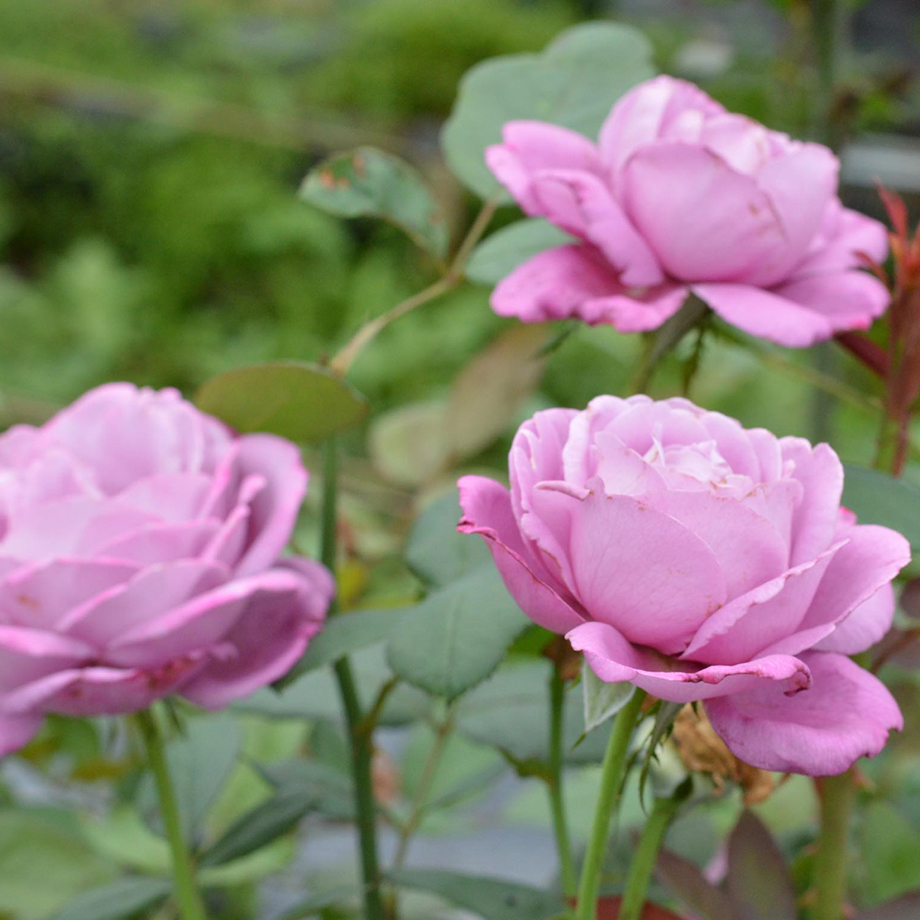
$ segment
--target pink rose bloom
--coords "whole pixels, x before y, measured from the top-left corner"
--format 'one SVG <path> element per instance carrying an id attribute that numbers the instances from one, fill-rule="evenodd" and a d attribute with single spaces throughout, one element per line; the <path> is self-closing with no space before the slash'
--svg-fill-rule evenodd
<path id="1" fill-rule="evenodd" d="M 495 289 L 491 304 L 497 313 L 531 322 L 577 317 L 591 324 L 607 323 L 624 332 L 654 330 L 678 310 L 693 292 L 725 320 L 749 333 L 792 347 L 808 346 L 841 330 L 867 328 L 887 307 L 890 297 L 882 282 L 859 268 L 859 252 L 881 262 L 887 253 L 886 229 L 878 222 L 843 207 L 837 195 L 839 163 L 827 147 L 797 141 L 725 109 L 692 84 L 662 76 L 634 88 L 617 103 L 601 129 L 597 145 L 571 130 L 534 120 L 506 123 L 502 143 L 486 150 L 487 164 L 528 215 L 544 217 L 577 238 L 578 242 L 542 252 L 512 272 Z"/>
<path id="2" fill-rule="evenodd" d="M 155 391 L 112 383 L 91 391 L 40 428 L 19 425 L 0 436 L 0 756 L 24 745 L 38 729 L 46 712 L 77 716 L 134 712 L 173 692 L 205 708 L 219 708 L 283 675 L 301 655 L 311 637 L 321 628 L 334 585 L 323 566 L 305 559 L 278 559 L 290 537 L 308 480 L 296 446 L 270 435 L 235 436 L 214 418 L 204 415 L 173 390 Z"/>
<path id="3" fill-rule="evenodd" d="M 890 730 L 903 727 L 899 708 L 882 682 L 846 657 L 869 648 L 889 630 L 894 606 L 891 581 L 911 557 L 908 542 L 884 526 L 857 525 L 852 514 L 840 506 L 844 470 L 830 446 L 742 427 L 738 422 L 679 398 L 656 402 L 642 395 L 627 399 L 599 396 L 583 411 L 553 409 L 541 412 L 520 427 L 509 455 L 510 491 L 491 479 L 469 475 L 460 480 L 462 515 L 459 531 L 483 535 L 507 587 L 523 611 L 538 624 L 567 637 L 602 681 L 632 683 L 658 698 L 676 702 L 703 701 L 714 729 L 741 760 L 765 769 L 823 775 L 842 773 L 859 757 L 879 753 Z"/>

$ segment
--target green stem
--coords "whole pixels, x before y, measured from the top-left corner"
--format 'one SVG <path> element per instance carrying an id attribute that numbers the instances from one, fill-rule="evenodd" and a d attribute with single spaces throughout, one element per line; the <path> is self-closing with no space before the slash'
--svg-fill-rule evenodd
<path id="1" fill-rule="evenodd" d="M 373 794 L 372 773 L 372 760 L 373 750 L 371 733 L 365 730 L 364 718 L 349 658 L 345 656 L 338 660 L 334 667 L 347 724 L 350 745 L 361 865 L 364 892 L 365 920 L 383 920 L 384 914 L 380 891 L 380 876 L 376 837 L 376 808 Z M 331 437 L 326 442 L 324 457 L 321 560 L 330 571 L 334 573 L 336 560 L 337 498 L 337 459 L 335 438 Z M 334 600 L 329 611 L 330 617 L 336 613 Z"/>
<path id="2" fill-rule="evenodd" d="M 602 767 L 601 784 L 591 833 L 581 872 L 575 920 L 596 920 L 597 903 L 601 868 L 606 848 L 611 820 L 617 797 L 622 783 L 628 746 L 640 708 L 646 696 L 644 691 L 637 689 L 615 718 Z"/>
<path id="3" fill-rule="evenodd" d="M 158 795 L 161 814 L 171 852 L 175 895 L 182 920 L 206 920 L 206 912 L 195 882 L 193 866 L 184 838 L 179 810 L 166 759 L 162 734 L 155 719 L 148 709 L 136 714 L 135 719 L 144 743 L 147 761 L 153 775 Z"/>
<path id="4" fill-rule="evenodd" d="M 567 899 L 574 897 L 577 891 L 577 878 L 566 817 L 562 788 L 563 756 L 563 729 L 565 684 L 558 672 L 558 667 L 553 663 L 551 673 L 549 692 L 550 696 L 550 746 L 548 788 L 559 863 L 561 884 L 563 893 Z"/>
<path id="5" fill-rule="evenodd" d="M 812 914 L 813 920 L 841 920 L 844 914 L 847 877 L 847 846 L 849 834 L 849 816 L 855 788 L 851 770 L 841 775 L 824 778 L 821 783 L 821 822 L 815 866 L 815 905 Z"/>
<path id="6" fill-rule="evenodd" d="M 657 798 L 655 804 L 644 828 L 628 871 L 619 913 L 618 920 L 640 920 L 646 900 L 648 888 L 665 834 L 678 809 L 680 801 L 677 797 Z"/>
<path id="7" fill-rule="evenodd" d="M 709 312 L 708 306 L 693 295 L 684 304 L 682 308 L 653 333 L 647 333 L 637 368 L 630 386 L 630 393 L 645 393 L 659 362 L 673 350 L 690 330 L 704 322 Z"/>

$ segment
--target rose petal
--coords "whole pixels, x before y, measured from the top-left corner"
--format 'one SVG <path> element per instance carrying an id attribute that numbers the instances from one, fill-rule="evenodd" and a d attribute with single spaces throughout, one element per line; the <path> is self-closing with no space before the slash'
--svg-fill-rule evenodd
<path id="1" fill-rule="evenodd" d="M 582 501 L 566 495 L 571 517 L 571 542 L 569 555 L 575 596 L 594 619 L 613 625 L 631 641 L 669 652 L 680 651 L 706 617 L 725 601 L 725 580 L 715 555 L 698 536 L 670 517 L 631 497 L 604 495 L 602 489 L 590 493 Z"/>
<path id="2" fill-rule="evenodd" d="M 806 347 L 829 338 L 833 335 L 833 326 L 827 317 L 780 294 L 744 284 L 720 283 L 698 283 L 693 285 L 693 291 L 704 301 L 724 320 L 748 333 L 788 347 Z"/>
<path id="3" fill-rule="evenodd" d="M 12 715 L 0 714 L 0 759 L 18 750 L 27 744 L 40 729 L 42 722 L 42 715 Z"/>
<path id="4" fill-rule="evenodd" d="M 797 277 L 776 287 L 775 292 L 778 296 L 807 308 L 824 317 L 833 331 L 869 328 L 874 320 L 885 312 L 891 302 L 891 295 L 888 289 L 879 279 L 865 271 L 852 270 L 842 272 L 815 274 Z"/>
<path id="5" fill-rule="evenodd" d="M 766 681 L 781 681 L 785 691 L 800 689 L 808 684 L 808 669 L 797 659 L 790 656 L 772 656 L 740 664 L 700 668 L 684 671 L 669 670 L 673 661 L 648 649 L 637 648 L 611 625 L 595 622 L 580 625 L 565 636 L 575 650 L 584 652 L 586 661 L 600 679 L 607 682 L 628 681 L 659 698 L 675 702 L 689 702 L 734 693 Z"/>
<path id="6" fill-rule="evenodd" d="M 818 775 L 836 775 L 845 771 L 862 756 L 874 756 L 883 748 L 891 730 L 902 730 L 903 721 L 897 705 L 890 693 L 880 681 L 844 656 L 830 653 L 810 652 L 801 656 L 812 676 L 811 688 L 791 696 L 785 695 L 780 686 L 765 682 L 736 694 L 707 701 L 706 710 L 713 727 L 734 754 L 747 763 L 762 769 Z"/>
<path id="7" fill-rule="evenodd" d="M 485 539 L 496 565 L 509 592 L 526 615 L 540 625 L 555 632 L 563 633 L 583 622 L 583 618 L 547 583 L 534 574 L 534 565 L 528 564 L 530 555 L 518 532 L 507 491 L 499 484 L 485 477 L 465 476 L 458 481 L 463 516 L 458 526 L 459 532 L 480 535 Z"/>

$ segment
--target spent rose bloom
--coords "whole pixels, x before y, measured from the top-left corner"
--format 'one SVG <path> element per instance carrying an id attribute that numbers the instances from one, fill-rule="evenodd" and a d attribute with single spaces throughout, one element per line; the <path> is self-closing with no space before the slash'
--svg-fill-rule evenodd
<path id="1" fill-rule="evenodd" d="M 703 701 L 711 724 L 736 756 L 757 767 L 823 776 L 843 772 L 859 757 L 880 752 L 890 730 L 903 727 L 899 709 L 882 682 L 846 657 L 873 645 L 890 627 L 894 605 L 891 581 L 911 556 L 906 539 L 885 527 L 856 524 L 853 514 L 840 506 L 844 470 L 832 448 L 792 437 L 779 438 L 678 398 L 655 402 L 645 396 L 600 396 L 583 411 L 552 409 L 538 413 L 519 428 L 509 456 L 510 492 L 488 477 L 461 478 L 462 532 L 483 535 L 510 593 L 531 620 L 566 637 L 604 682 L 629 681 L 661 699 L 678 702 Z"/>
<path id="2" fill-rule="evenodd" d="M 601 129 L 597 144 L 568 129 L 534 120 L 506 123 L 502 143 L 486 150 L 487 164 L 528 215 L 544 217 L 577 238 L 575 243 L 544 251 L 516 269 L 496 287 L 491 303 L 496 313 L 535 322 L 575 316 L 591 324 L 607 323 L 624 332 L 654 330 L 677 311 L 692 291 L 725 320 L 749 333 L 792 347 L 807 346 L 843 330 L 868 327 L 886 308 L 890 296 L 880 280 L 859 269 L 861 253 L 882 262 L 887 251 L 886 231 L 880 223 L 842 206 L 837 194 L 839 163 L 828 148 L 817 144 L 799 142 L 725 109 L 692 84 L 660 76 L 637 86 L 616 104 Z"/>
<path id="3" fill-rule="evenodd" d="M 325 567 L 305 559 L 279 558 L 289 539 L 308 479 L 295 445 L 269 434 L 237 437 L 215 419 L 202 413 L 173 390 L 152 391 L 114 383 L 89 392 L 42 427 L 18 426 L 0 436 L 0 756 L 22 746 L 38 729 L 45 712 L 79 716 L 133 712 L 172 692 L 204 707 L 217 708 L 281 676 L 292 666 L 323 622 L 334 585 Z"/>

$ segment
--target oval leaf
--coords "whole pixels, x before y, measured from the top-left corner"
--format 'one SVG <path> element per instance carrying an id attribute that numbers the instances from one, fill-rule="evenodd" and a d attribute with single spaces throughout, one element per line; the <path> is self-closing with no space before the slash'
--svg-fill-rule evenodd
<path id="1" fill-rule="evenodd" d="M 542 218 L 532 218 L 518 221 L 493 233 L 475 248 L 465 268 L 467 278 L 475 282 L 491 286 L 502 280 L 515 269 L 539 253 L 573 241 L 572 237 Z"/>
<path id="2" fill-rule="evenodd" d="M 240 368 L 222 373 L 205 382 L 196 394 L 195 401 L 200 409 L 215 416 L 241 433 L 268 432 L 297 442 L 316 441 L 357 424 L 367 413 L 367 404 L 363 397 L 342 379 L 327 369 L 313 364 L 289 361 L 280 361 Z"/>
<path id="3" fill-rule="evenodd" d="M 416 170 L 398 157 L 371 147 L 363 147 L 354 151 L 338 154 L 326 160 L 310 171 L 301 185 L 300 196 L 303 200 L 329 213 L 345 218 L 364 217 L 379 218 L 398 226 L 419 246 L 441 258 L 446 254 L 448 245 L 448 228 L 443 214 Z"/>
<path id="4" fill-rule="evenodd" d="M 395 673 L 410 683 L 433 695 L 445 697 L 449 702 L 488 677 L 501 661 L 508 646 L 529 622 L 508 594 L 496 570 L 490 565 L 468 575 L 429 595 L 424 601 L 408 611 L 393 634 L 388 646 L 388 660 Z"/>
<path id="5" fill-rule="evenodd" d="M 592 23 L 577 26 L 564 32 L 540 54 L 520 54 L 488 60 L 472 68 L 463 78 L 454 109 L 441 134 L 442 149 L 453 172 L 463 183 L 485 199 L 500 189 L 484 161 L 485 148 L 500 141 L 503 124 L 515 119 L 536 119 L 562 125 L 594 138 L 615 101 L 631 87 L 654 75 L 649 44 L 638 30 L 611 23 Z"/>
<path id="6" fill-rule="evenodd" d="M 742 815 L 729 837 L 727 886 L 738 920 L 796 920 L 797 914 L 794 889 L 783 857 L 766 826 L 752 812 L 746 811 Z"/>
<path id="7" fill-rule="evenodd" d="M 920 489 L 910 483 L 874 469 L 846 464 L 843 504 L 856 514 L 861 524 L 880 524 L 896 530 L 905 536 L 915 550 L 920 548 Z"/>

